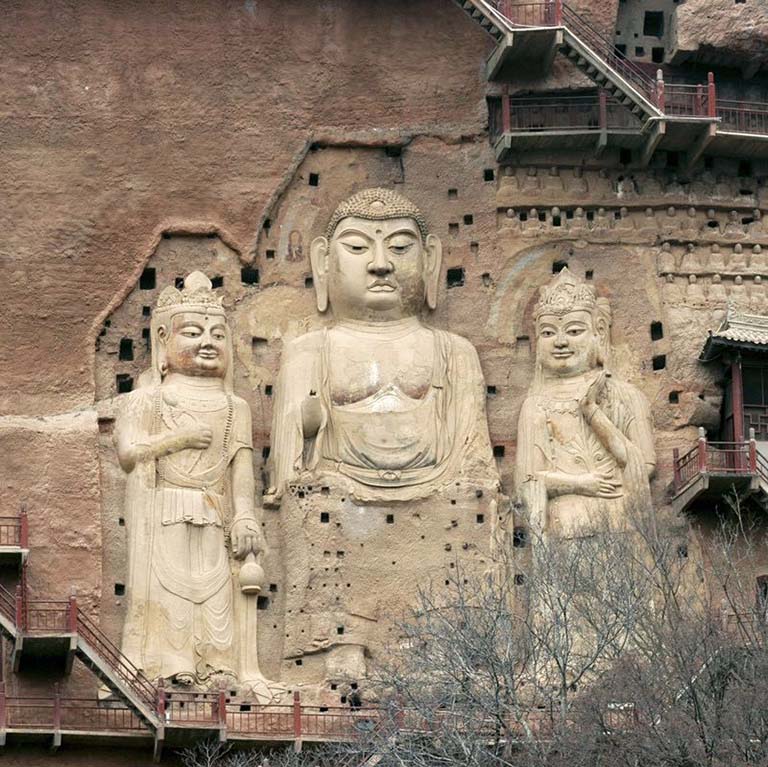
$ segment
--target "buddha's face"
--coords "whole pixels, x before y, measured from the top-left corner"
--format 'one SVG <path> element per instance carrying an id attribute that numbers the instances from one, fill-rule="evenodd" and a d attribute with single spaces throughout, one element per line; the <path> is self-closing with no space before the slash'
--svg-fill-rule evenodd
<path id="1" fill-rule="evenodd" d="M 228 355 L 228 330 L 224 317 L 220 314 L 205 314 L 193 312 L 183 312 L 172 317 L 170 330 L 161 327 L 160 338 L 165 338 L 165 356 L 168 373 L 177 373 L 190 376 L 224 377 L 229 362 Z"/>
<path id="2" fill-rule="evenodd" d="M 329 244 L 328 289 L 330 303 L 337 317 L 366 318 L 377 316 L 388 319 L 395 319 L 417 314 L 424 300 L 426 259 L 420 231 L 415 221 L 409 217 L 380 221 L 371 221 L 356 217 L 348 217 L 340 221 Z"/>
<path id="3" fill-rule="evenodd" d="M 592 314 L 583 310 L 576 310 L 561 316 L 546 314 L 541 316 L 537 323 L 537 354 L 544 370 L 556 377 L 570 377 L 584 373 L 596 366 L 600 339 L 596 331 Z"/>

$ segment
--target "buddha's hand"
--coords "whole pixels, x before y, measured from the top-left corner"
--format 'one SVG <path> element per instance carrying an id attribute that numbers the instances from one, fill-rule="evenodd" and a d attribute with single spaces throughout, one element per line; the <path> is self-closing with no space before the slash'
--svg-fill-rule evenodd
<path id="1" fill-rule="evenodd" d="M 235 521 L 232 525 L 230 533 L 233 556 L 238 559 L 242 559 L 250 553 L 257 555 L 266 549 L 266 544 L 260 527 L 257 521 L 246 517 Z"/>
<path id="2" fill-rule="evenodd" d="M 172 452 L 188 449 L 195 449 L 202 450 L 208 448 L 212 442 L 213 434 L 212 429 L 205 427 L 188 427 L 179 429 L 172 433 L 171 437 L 172 441 Z"/>
<path id="3" fill-rule="evenodd" d="M 303 400 L 301 408 L 302 418 L 302 430 L 305 438 L 312 438 L 316 436 L 324 420 L 324 410 L 320 399 L 315 392 L 310 392 L 308 396 Z"/>
<path id="4" fill-rule="evenodd" d="M 621 497 L 623 493 L 621 491 L 621 482 L 617 480 L 613 474 L 602 472 L 595 472 L 581 475 L 577 478 L 577 493 L 585 495 L 595 497 L 612 499 Z"/>
<path id="5" fill-rule="evenodd" d="M 608 376 L 605 371 L 601 371 L 592 382 L 589 386 L 586 393 L 579 404 L 582 413 L 589 422 L 600 407 L 600 403 L 606 399 L 607 395 L 607 380 Z"/>

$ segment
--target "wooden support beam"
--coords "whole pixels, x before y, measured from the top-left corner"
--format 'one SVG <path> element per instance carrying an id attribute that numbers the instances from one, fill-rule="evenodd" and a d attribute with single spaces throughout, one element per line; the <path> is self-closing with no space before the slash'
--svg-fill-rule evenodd
<path id="1" fill-rule="evenodd" d="M 717 127 L 715 123 L 710 123 L 696 140 L 691 148 L 687 153 L 686 169 L 689 173 L 701 157 L 704 152 L 715 136 L 717 132 Z"/>
<path id="2" fill-rule="evenodd" d="M 648 137 L 641 153 L 640 162 L 641 167 L 647 167 L 656 149 L 664 136 L 666 132 L 666 121 L 662 119 L 653 121 Z"/>

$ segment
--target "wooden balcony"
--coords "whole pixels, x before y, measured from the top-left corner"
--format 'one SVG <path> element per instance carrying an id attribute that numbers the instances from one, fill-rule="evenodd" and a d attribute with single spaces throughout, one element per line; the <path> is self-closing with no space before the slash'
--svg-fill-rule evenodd
<path id="1" fill-rule="evenodd" d="M 709 442 L 702 428 L 697 444 L 692 449 L 681 455 L 678 449 L 673 450 L 673 506 L 679 511 L 709 510 L 715 502 L 733 491 L 740 493 L 754 493 L 768 487 L 768 461 L 757 451 L 757 444 L 752 430 L 749 440 L 741 442 Z"/>
<path id="2" fill-rule="evenodd" d="M 27 512 L 23 508 L 19 516 L 0 516 L 0 567 L 9 566 L 20 569 L 26 561 L 29 551 L 29 533 Z"/>

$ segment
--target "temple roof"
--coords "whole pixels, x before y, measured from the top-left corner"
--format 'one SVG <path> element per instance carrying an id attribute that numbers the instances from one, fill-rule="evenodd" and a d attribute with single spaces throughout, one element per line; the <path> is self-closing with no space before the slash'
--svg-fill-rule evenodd
<path id="1" fill-rule="evenodd" d="M 714 359 L 725 348 L 737 348 L 746 349 L 758 352 L 768 352 L 768 316 L 744 313 L 729 307 L 726 317 L 716 331 L 711 331 L 703 349 L 701 357 L 702 362 Z"/>

